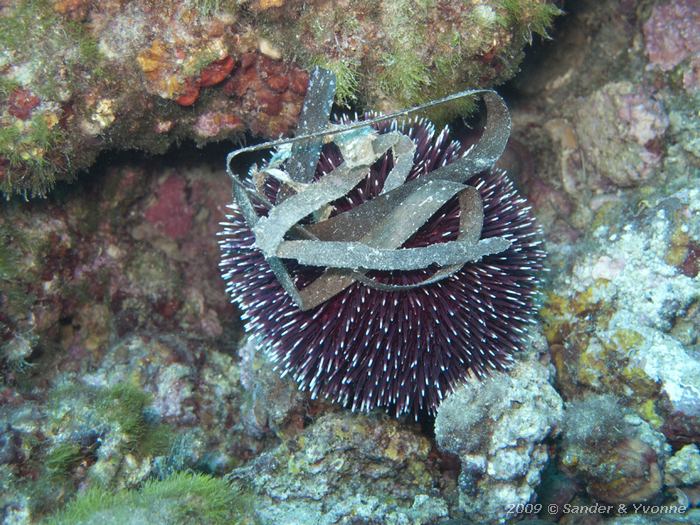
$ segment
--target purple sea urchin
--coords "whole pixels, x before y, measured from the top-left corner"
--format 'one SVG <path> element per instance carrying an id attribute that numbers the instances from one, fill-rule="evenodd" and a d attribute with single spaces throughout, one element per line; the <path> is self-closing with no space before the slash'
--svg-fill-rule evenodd
<path id="1" fill-rule="evenodd" d="M 303 195 L 304 186 L 271 169 L 264 176 L 254 169 L 247 189 L 261 197 L 253 203 L 231 205 L 221 244 L 223 256 L 221 266 L 230 296 L 242 307 L 247 330 L 262 342 L 285 373 L 291 373 L 302 388 L 365 412 L 381 405 L 397 415 L 424 412 L 433 414 L 443 396 L 470 373 L 481 377 L 491 370 L 505 370 L 522 343 L 523 329 L 532 313 L 537 276 L 544 256 L 539 231 L 524 199 L 519 196 L 504 172 L 490 169 L 476 170 L 465 181 L 467 191 L 449 193 L 405 240 L 394 246 L 401 256 L 425 247 L 449 247 L 462 242 L 468 247 L 465 264 L 426 264 L 390 271 L 369 257 L 360 265 L 347 254 L 346 270 L 323 268 L 298 253 L 285 259 L 283 272 L 290 277 L 292 290 L 273 265 L 280 261 L 264 254 L 267 239 L 259 223 L 271 223 L 274 209 L 293 195 Z M 395 146 L 378 155 L 359 182 L 311 216 L 299 212 L 298 233 L 290 229 L 286 237 L 336 241 L 340 235 L 356 242 L 364 232 L 347 233 L 352 224 L 337 218 L 335 234 L 319 225 L 334 224 L 334 218 L 349 217 L 361 223 L 358 229 L 369 228 L 372 220 L 362 223 L 360 208 L 367 203 L 388 199 L 389 187 L 400 187 L 392 175 L 407 158 Z M 401 136 L 410 138 L 412 153 L 403 185 L 420 184 L 451 165 L 459 166 L 472 151 L 451 138 L 447 128 L 437 135 L 428 121 L 416 120 L 403 123 L 374 123 L 374 137 Z M 325 143 L 314 171 L 311 187 L 336 173 L 350 148 Z M 338 285 L 333 291 L 323 290 L 320 299 L 302 304 L 293 296 L 311 289 L 319 281 Z M 307 256 L 332 263 L 333 256 L 321 248 Z M 318 246 L 302 240 L 281 243 L 305 247 Z M 475 256 L 468 249 L 492 243 Z M 369 253 L 380 260 L 388 250 L 374 250 Z M 248 219 L 253 211 L 260 220 L 252 227 Z M 338 243 L 351 252 L 359 243 Z M 398 215 L 399 220 L 410 221 L 411 215 Z M 284 220 L 282 211 L 274 216 L 275 220 Z M 479 225 L 470 231 L 469 220 Z"/>

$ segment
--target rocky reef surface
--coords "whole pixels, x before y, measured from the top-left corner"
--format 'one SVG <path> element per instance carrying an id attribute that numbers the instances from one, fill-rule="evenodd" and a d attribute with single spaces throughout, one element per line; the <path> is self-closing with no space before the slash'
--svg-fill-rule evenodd
<path id="1" fill-rule="evenodd" d="M 246 132 L 271 138 L 293 130 L 307 88 L 309 67 L 317 64 L 334 71 L 338 78 L 337 100 L 342 105 L 360 101 L 365 108 L 395 109 L 468 87 L 485 87 L 501 83 L 515 74 L 533 34 L 543 34 L 560 9 L 546 0 L 408 2 L 373 2 L 362 0 L 335 2 L 305 2 L 294 0 L 209 0 L 165 1 L 17 0 L 0 5 L 0 191 L 5 194 L 44 195 L 57 180 L 69 179 L 93 163 L 100 150 L 137 149 L 160 154 L 185 139 L 202 143 L 243 138 Z"/>
<path id="2" fill-rule="evenodd" d="M 694 0 L 593 1 L 485 0 L 470 2 L 271 1 L 105 2 L 45 0 L 0 5 L 0 187 L 7 198 L 0 214 L 0 518 L 3 523 L 172 523 L 454 525 L 472 523 L 653 524 L 700 522 L 700 184 L 700 8 Z M 512 371 L 465 383 L 444 400 L 434 421 L 395 420 L 381 413 L 359 414 L 302 394 L 243 333 L 240 313 L 228 301 L 218 271 L 217 232 L 231 194 L 222 159 L 234 143 L 254 135 L 270 138 L 293 131 L 314 63 L 332 69 L 338 77 L 337 105 L 388 110 L 420 102 L 465 87 L 502 85 L 513 115 L 513 134 L 501 164 L 528 197 L 544 229 L 549 254 L 539 316 Z M 554 37 L 529 48 L 533 34 Z"/>

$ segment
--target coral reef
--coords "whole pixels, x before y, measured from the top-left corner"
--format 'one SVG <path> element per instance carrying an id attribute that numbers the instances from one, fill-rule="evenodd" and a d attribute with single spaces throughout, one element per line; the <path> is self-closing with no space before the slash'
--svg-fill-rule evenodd
<path id="1" fill-rule="evenodd" d="M 45 195 L 57 179 L 73 178 L 78 171 L 91 165 L 99 152 L 108 149 L 139 149 L 158 154 L 187 138 L 202 142 L 242 137 L 245 130 L 271 138 L 294 129 L 308 78 L 305 70 L 318 63 L 335 71 L 340 79 L 338 101 L 342 104 L 358 99 L 376 108 L 410 104 L 463 87 L 495 85 L 514 75 L 533 32 L 542 35 L 559 11 L 549 0 L 481 0 L 473 4 L 454 1 L 412 3 L 351 1 L 345 3 L 177 1 L 155 2 L 14 0 L 0 9 L 0 189 L 4 194 Z"/>
<path id="2" fill-rule="evenodd" d="M 533 204 L 548 233 L 551 277 L 541 313 L 556 372 L 555 386 L 567 402 L 557 464 L 544 483 L 540 500 L 583 505 L 593 502 L 656 502 L 692 507 L 697 505 L 693 448 L 699 437 L 697 411 L 700 404 L 697 315 L 700 296 L 695 255 L 700 231 L 696 182 L 700 173 L 698 149 L 697 90 L 692 84 L 697 53 L 691 36 L 685 50 L 681 37 L 698 14 L 694 2 L 582 2 L 573 6 L 558 34 L 562 38 L 513 87 L 523 99 L 514 112 L 515 160 L 532 189 Z M 676 515 L 596 517 L 606 523 L 691 523 L 698 517 L 690 511 Z M 667 64 L 662 56 L 668 49 L 679 49 L 678 60 Z M 687 484 L 680 473 L 688 471 Z"/>
<path id="3" fill-rule="evenodd" d="M 206 266 L 189 262 L 212 256 L 210 266 L 216 267 L 216 244 L 207 245 L 217 230 L 217 198 L 226 201 L 227 185 L 210 177 L 208 171 L 180 171 L 168 168 L 151 177 L 145 169 L 122 164 L 105 170 L 99 185 L 76 187 L 43 202 L 6 204 L 0 217 L 0 369 L 2 373 L 2 466 L 4 507 L 31 520 L 69 499 L 79 486 L 133 487 L 146 479 L 193 467 L 212 473 L 221 473 L 265 445 L 251 438 L 227 442 L 223 439 L 237 423 L 242 394 L 236 363 L 227 353 L 229 337 L 236 340 L 240 329 L 219 285 Z"/>
<path id="4" fill-rule="evenodd" d="M 461 464 L 459 479 L 459 511 L 469 519 L 481 523 L 502 523 L 516 514 L 508 510 L 530 502 L 534 499 L 534 490 L 540 482 L 540 473 L 549 459 L 545 440 L 556 433 L 556 427 L 562 416 L 562 400 L 548 381 L 550 370 L 538 361 L 532 351 L 527 359 L 520 360 L 509 375 L 498 375 L 483 381 L 473 380 L 455 390 L 441 405 L 435 423 L 436 442 L 441 449 L 457 455 Z M 537 339 L 543 344 L 545 339 L 541 336 Z"/>

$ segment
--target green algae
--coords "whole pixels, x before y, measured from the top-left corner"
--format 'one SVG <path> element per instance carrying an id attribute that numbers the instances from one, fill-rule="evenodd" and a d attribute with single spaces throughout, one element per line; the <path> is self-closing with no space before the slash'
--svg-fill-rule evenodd
<path id="1" fill-rule="evenodd" d="M 231 13 L 237 11 L 237 4 L 241 3 L 243 2 L 228 0 L 187 0 L 187 3 L 201 15 L 207 17 L 222 13 Z"/>
<path id="2" fill-rule="evenodd" d="M 22 87 L 16 80 L 0 75 L 0 96 L 3 98 L 7 98 L 15 89 Z"/>
<path id="3" fill-rule="evenodd" d="M 26 0 L 18 3 L 9 15 L 0 17 L 0 47 L 6 56 L 10 57 L 15 66 L 23 65 L 32 77 L 30 84 L 43 99 L 59 99 L 61 89 L 80 80 L 80 70 L 89 69 L 93 75 L 98 72 L 94 69 L 102 58 L 97 42 L 85 29 L 81 24 L 63 19 L 54 11 L 50 2 L 46 0 Z"/>
<path id="4" fill-rule="evenodd" d="M 125 441 L 126 449 L 140 457 L 146 457 L 166 453 L 172 440 L 172 432 L 167 425 L 157 424 L 148 420 L 146 411 L 152 400 L 150 395 L 144 392 L 137 387 L 127 383 L 121 383 L 99 392 L 96 401 L 98 408 L 105 416 L 107 420 L 117 425 L 126 437 Z"/>
<path id="5" fill-rule="evenodd" d="M 405 106 L 425 101 L 425 92 L 432 82 L 430 70 L 410 48 L 404 48 L 384 55 L 381 60 L 384 70 L 378 79 L 378 84 L 383 93 L 390 93 Z"/>
<path id="6" fill-rule="evenodd" d="M 450 6 L 450 16 L 446 17 L 438 2 L 427 0 L 416 2 L 401 0 L 380 5 L 364 0 L 352 0 L 341 8 L 324 5 L 300 9 L 298 17 L 284 27 L 278 26 L 276 17 L 263 15 L 259 20 L 262 33 L 280 49 L 293 49 L 292 59 L 305 67 L 320 65 L 334 71 L 339 80 L 336 101 L 343 105 L 359 100 L 371 108 L 386 111 L 415 105 L 467 87 L 493 85 L 513 75 L 522 57 L 522 48 L 531 40 L 533 32 L 544 36 L 554 17 L 562 13 L 555 5 L 537 0 L 499 0 L 475 6 L 456 3 Z M 474 107 L 468 104 L 445 113 L 446 120 Z M 372 53 L 361 53 L 362 45 L 372 45 Z M 296 46 L 290 47 L 289 42 L 297 42 Z"/>
<path id="7" fill-rule="evenodd" d="M 545 38 L 549 37 L 547 30 L 551 25 L 555 17 L 563 14 L 563 11 L 555 5 L 547 3 L 542 3 L 537 0 L 502 0 L 501 5 L 505 12 L 505 16 L 501 16 L 497 21 L 504 26 L 520 27 L 521 36 L 529 43 L 531 42 L 533 33 Z"/>
<path id="8" fill-rule="evenodd" d="M 6 162 L 6 172 L 0 182 L 0 191 L 8 196 L 14 193 L 35 196 L 44 196 L 54 186 L 56 166 L 46 158 L 46 153 L 57 146 L 63 136 L 63 132 L 56 126 L 51 127 L 42 113 L 38 113 L 26 122 L 18 120 L 13 125 L 3 126 L 0 130 L 0 158 L 4 158 Z"/>
<path id="9" fill-rule="evenodd" d="M 51 393 L 51 400 L 55 417 L 59 420 L 66 417 L 64 413 L 68 406 L 76 404 L 76 399 L 85 398 L 92 415 L 87 419 L 95 429 L 102 427 L 118 431 L 121 436 L 121 446 L 123 453 L 130 453 L 141 458 L 164 454 L 168 451 L 173 437 L 172 430 L 166 425 L 152 421 L 148 414 L 148 408 L 151 403 L 151 396 L 137 387 L 127 383 L 120 383 L 115 386 L 104 388 L 69 385 L 58 388 Z"/>
<path id="10" fill-rule="evenodd" d="M 45 525 L 112 524 L 134 524 L 147 523 L 174 524 L 199 523 L 208 525 L 229 524 L 254 524 L 251 501 L 244 494 L 235 492 L 226 481 L 201 474 L 179 473 L 162 481 L 147 481 L 140 490 L 125 490 L 113 492 L 100 488 L 92 488 L 71 502 L 61 511 L 43 522 Z"/>
<path id="11" fill-rule="evenodd" d="M 0 151 L 4 172 L 0 178 L 0 191 L 6 195 L 45 196 L 55 183 L 55 174 L 64 168 L 56 161 L 61 157 L 55 154 L 65 142 L 64 132 L 58 122 L 57 105 L 69 99 L 81 86 L 87 70 L 93 80 L 106 74 L 100 66 L 101 55 L 97 42 L 81 24 L 63 19 L 55 13 L 50 2 L 43 0 L 27 0 L 19 3 L 0 19 L 0 56 L 8 68 L 0 74 L 0 93 L 5 97 L 24 86 L 30 87 L 32 92 L 39 97 L 41 104 L 27 121 L 3 116 L 0 128 Z"/>
<path id="12" fill-rule="evenodd" d="M 53 477 L 61 478 L 68 475 L 82 460 L 84 456 L 80 445 L 72 442 L 65 442 L 59 444 L 51 451 L 47 455 L 45 463 L 46 467 Z"/>
<path id="13" fill-rule="evenodd" d="M 333 59 L 321 56 L 317 56 L 311 60 L 311 64 L 331 71 L 335 74 L 336 82 L 335 100 L 338 105 L 348 107 L 351 103 L 356 101 L 360 82 L 358 73 L 359 65 L 349 60 Z"/>

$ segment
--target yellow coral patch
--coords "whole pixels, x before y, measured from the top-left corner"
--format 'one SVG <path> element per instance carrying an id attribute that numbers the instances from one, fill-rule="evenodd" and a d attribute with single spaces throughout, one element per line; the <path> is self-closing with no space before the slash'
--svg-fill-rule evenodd
<path id="1" fill-rule="evenodd" d="M 258 9 L 262 10 L 266 10 L 272 8 L 281 7 L 285 4 L 285 0 L 258 0 Z"/>
<path id="2" fill-rule="evenodd" d="M 671 237 L 671 245 L 665 257 L 665 261 L 672 266 L 680 266 L 686 259 L 688 255 L 688 249 L 690 241 L 690 238 L 687 232 L 684 232 L 680 227 L 675 229 Z"/>
<path id="3" fill-rule="evenodd" d="M 583 292 L 579 294 L 572 300 L 571 305 L 572 312 L 576 315 L 579 315 L 590 309 L 594 303 L 593 298 L 593 287 L 589 287 L 588 289 Z"/>
<path id="4" fill-rule="evenodd" d="M 648 399 L 639 407 L 638 411 L 639 415 L 656 429 L 661 428 L 663 421 L 656 411 L 655 403 L 652 399 Z"/>
<path id="5" fill-rule="evenodd" d="M 158 70 L 163 60 L 166 50 L 162 42 L 158 40 L 154 40 L 150 48 L 139 53 L 137 57 L 137 61 L 142 70 L 146 73 L 152 73 Z"/>
<path id="6" fill-rule="evenodd" d="M 47 128 L 51 129 L 57 125 L 59 121 L 59 117 L 54 113 L 50 112 L 43 115 L 44 120 L 46 124 Z"/>
<path id="7" fill-rule="evenodd" d="M 115 117 L 113 110 L 114 100 L 110 99 L 103 99 L 98 102 L 95 112 L 90 118 L 103 129 L 114 123 Z"/>
<path id="8" fill-rule="evenodd" d="M 605 376 L 607 366 L 606 351 L 598 351 L 600 347 L 593 348 L 589 345 L 584 352 L 580 354 L 578 367 L 579 371 L 579 380 L 583 383 L 596 388 L 601 386 L 602 380 Z"/>
<path id="9" fill-rule="evenodd" d="M 643 336 L 634 330 L 624 329 L 619 329 L 613 335 L 612 339 L 618 346 L 621 349 L 626 353 L 633 348 L 640 346 L 644 340 Z"/>
<path id="10" fill-rule="evenodd" d="M 645 371 L 638 367 L 629 366 L 623 369 L 622 374 L 624 381 L 634 393 L 635 397 L 639 399 L 647 399 L 658 395 L 659 387 L 655 381 L 647 375 Z"/>

